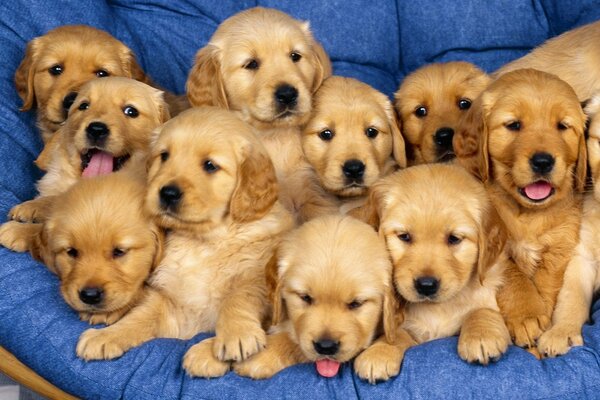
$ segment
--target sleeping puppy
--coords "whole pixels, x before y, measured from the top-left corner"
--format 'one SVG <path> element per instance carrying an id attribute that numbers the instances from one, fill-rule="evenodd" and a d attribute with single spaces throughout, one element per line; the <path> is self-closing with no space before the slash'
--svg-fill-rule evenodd
<path id="1" fill-rule="evenodd" d="M 593 296 L 600 288 L 600 273 L 599 275 L 600 252 L 597 245 L 597 239 L 600 235 L 600 102 L 600 95 L 596 94 L 590 101 L 584 111 L 591 119 L 589 126 L 589 135 L 587 141 L 587 154 L 592 180 L 594 184 L 593 193 L 587 193 L 584 202 L 579 244 L 565 271 L 564 280 L 558 296 L 557 303 L 552 318 L 552 327 L 541 335 L 538 341 L 538 349 L 541 354 L 548 357 L 553 357 L 567 353 L 572 346 L 583 346 L 582 327 L 588 320 Z"/>
<path id="2" fill-rule="evenodd" d="M 394 288 L 404 301 L 400 314 L 401 327 L 418 343 L 459 334 L 458 355 L 466 361 L 486 364 L 502 356 L 510 343 L 510 337 L 496 301 L 496 292 L 502 285 L 506 257 L 503 252 L 506 239 L 506 232 L 487 195 L 484 186 L 460 166 L 432 164 L 412 167 L 395 173 L 382 179 L 373 186 L 368 202 L 364 207 L 362 217 L 374 225 L 385 240 L 392 260 Z M 396 353 L 382 351 L 370 354 L 368 349 L 361 355 L 363 363 L 377 365 L 393 362 L 399 364 Z"/>
<path id="3" fill-rule="evenodd" d="M 331 72 L 330 61 L 320 44 L 313 38 L 307 22 L 301 22 L 278 10 L 256 7 L 241 12 L 225 20 L 218 28 L 206 46 L 198 51 L 186 85 L 188 97 L 192 106 L 213 105 L 235 111 L 240 118 L 257 128 L 261 138 L 274 163 L 280 185 L 280 198 L 289 210 L 293 211 L 299 221 L 304 221 L 318 215 L 337 211 L 337 201 L 321 188 L 315 173 L 304 157 L 301 142 L 301 126 L 308 121 L 312 107 L 312 95 Z"/>
<path id="4" fill-rule="evenodd" d="M 425 163 L 446 162 L 455 159 L 455 152 L 453 146 L 453 137 L 461 117 L 470 107 L 473 101 L 490 82 L 490 78 L 481 70 L 471 63 L 461 62 L 434 63 L 422 67 L 406 77 L 395 94 L 395 107 L 401 121 L 403 135 L 407 141 L 407 151 L 410 165 Z"/>
<path id="5" fill-rule="evenodd" d="M 371 344 L 378 331 L 386 331 L 384 336 L 393 337 L 395 333 L 395 301 L 390 284 L 391 266 L 384 244 L 370 226 L 348 216 L 332 215 L 313 219 L 287 235 L 277 251 L 277 260 L 271 264 L 274 281 L 273 310 L 273 328 L 268 336 L 266 349 L 233 367 L 238 374 L 256 379 L 268 378 L 285 368 L 298 363 L 314 362 L 318 373 L 326 378 L 336 376 L 342 363 L 348 362 Z M 358 375 L 366 380 L 371 378 L 371 370 L 357 369 Z M 382 315 L 387 319 L 382 325 Z M 377 368 L 385 370 L 386 365 Z"/>
<path id="6" fill-rule="evenodd" d="M 80 179 L 106 174 L 137 163 L 144 163 L 149 150 L 151 133 L 155 128 L 169 119 L 168 107 L 163 99 L 163 92 L 143 83 L 131 79 L 119 77 L 110 77 L 91 81 L 82 86 L 69 112 L 69 117 L 46 148 L 48 160 L 48 171 L 37 184 L 39 195 L 36 199 L 28 201 L 14 207 L 9 214 L 9 218 L 23 222 L 43 221 L 52 197 L 63 192 Z"/>
<path id="7" fill-rule="evenodd" d="M 565 269 L 579 240 L 582 206 L 581 193 L 584 189 L 586 170 L 586 152 L 584 136 L 585 116 L 575 93 L 568 84 L 551 74 L 525 68 L 502 75 L 481 94 L 468 113 L 473 113 L 460 133 L 479 145 L 477 174 L 486 183 L 491 199 L 508 229 L 509 237 L 507 247 L 511 261 L 507 273 L 507 281 L 498 294 L 499 305 L 515 343 L 520 346 L 533 347 L 537 339 L 549 326 L 558 293 L 562 283 Z"/>
<path id="8" fill-rule="evenodd" d="M 26 224 L 10 221 L 0 226 L 0 244 L 16 251 L 28 251 L 59 277 L 61 294 L 67 303 L 78 312 L 81 318 L 93 324 L 103 323 L 111 324 L 117 321 L 141 299 L 145 281 L 151 271 L 161 258 L 163 243 L 163 234 L 143 210 L 145 191 L 145 180 L 138 175 L 121 172 L 102 177 L 81 180 L 52 202 L 47 221 L 42 224 Z"/>
<path id="9" fill-rule="evenodd" d="M 152 276 L 148 293 L 141 303 L 116 324 L 104 329 L 84 331 L 77 346 L 77 355 L 86 360 L 117 358 L 131 348 L 157 337 L 188 339 L 203 331 L 215 331 L 216 336 L 190 347 L 182 365 L 190 376 L 214 377 L 224 375 L 230 369 L 230 362 L 243 360 L 262 349 L 266 341 L 266 335 L 261 325 L 269 310 L 266 295 L 265 266 L 272 255 L 281 234 L 292 227 L 292 217 L 277 200 L 277 182 L 272 164 L 263 146 L 253 133 L 252 128 L 228 111 L 212 107 L 200 107 L 185 111 L 161 127 L 159 137 L 152 150 L 145 207 L 161 226 L 169 231 L 163 259 Z"/>
<path id="10" fill-rule="evenodd" d="M 393 107 L 387 97 L 370 86 L 352 78 L 333 76 L 326 79 L 315 95 L 313 113 L 303 132 L 302 143 L 304 154 L 315 170 L 323 187 L 329 192 L 337 196 L 344 204 L 342 211 L 361 204 L 369 187 L 378 179 L 399 167 L 406 168 L 406 157 L 403 139 L 395 117 Z"/>
<path id="11" fill-rule="evenodd" d="M 574 90 L 581 102 L 587 100 L 600 91 L 600 71 L 597 67 L 600 63 L 600 20 L 577 28 L 550 39 L 523 57 L 509 63 L 493 73 L 494 78 L 514 70 L 525 68 L 531 68 L 554 74 L 569 84 Z"/>

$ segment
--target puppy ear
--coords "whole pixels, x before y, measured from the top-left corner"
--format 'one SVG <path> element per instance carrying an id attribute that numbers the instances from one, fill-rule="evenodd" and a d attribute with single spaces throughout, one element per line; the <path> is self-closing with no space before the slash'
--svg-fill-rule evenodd
<path id="1" fill-rule="evenodd" d="M 212 105 L 222 108 L 229 109 L 228 103 L 221 71 L 219 56 L 219 49 L 213 45 L 209 44 L 198 51 L 194 64 L 189 74 L 186 86 L 186 90 L 189 101 L 192 106 Z"/>
<path id="2" fill-rule="evenodd" d="M 47 221 L 42 224 L 30 224 L 32 227 L 37 226 L 36 232 L 31 235 L 30 252 L 33 258 L 45 264 L 52 273 L 59 275 L 55 262 L 55 254 L 51 251 L 49 241 L 53 234 L 54 224 L 52 221 Z"/>
<path id="3" fill-rule="evenodd" d="M 384 181 L 377 181 L 369 190 L 367 201 L 361 206 L 353 209 L 348 212 L 349 215 L 362 221 L 372 226 L 377 231 L 379 231 L 380 219 L 383 197 L 387 187 Z"/>
<path id="4" fill-rule="evenodd" d="M 332 67 L 330 59 L 323 47 L 313 36 L 310 30 L 310 25 L 308 21 L 303 21 L 300 26 L 312 48 L 314 59 L 313 65 L 315 69 L 315 75 L 312 86 L 312 93 L 315 93 L 321 85 L 325 79 L 332 75 Z"/>
<path id="5" fill-rule="evenodd" d="M 156 89 L 153 95 L 153 100 L 158 110 L 159 124 L 163 124 L 168 121 L 171 117 L 169 109 L 169 105 L 167 103 L 165 99 L 165 92 L 160 90 Z"/>
<path id="6" fill-rule="evenodd" d="M 400 301 L 396 295 L 391 282 L 386 288 L 386 292 L 383 301 L 383 328 L 386 339 L 388 343 L 394 343 L 396 339 L 398 327 L 402 322 L 403 318 Z"/>
<path id="7" fill-rule="evenodd" d="M 276 250 L 269 260 L 265 267 L 265 275 L 267 291 L 267 298 L 269 303 L 273 305 L 272 325 L 278 325 L 282 320 L 283 306 L 281 296 L 281 288 L 279 287 L 278 270 L 278 255 Z"/>
<path id="8" fill-rule="evenodd" d="M 62 127 L 56 131 L 44 145 L 44 146 L 34 163 L 41 171 L 46 171 L 61 140 L 62 132 Z"/>
<path id="9" fill-rule="evenodd" d="M 393 146 L 393 156 L 397 163 L 400 168 L 407 168 L 407 153 L 406 148 L 405 141 L 401 133 L 400 121 L 396 116 L 392 108 L 392 114 L 390 118 L 390 125 L 392 134 Z"/>
<path id="10" fill-rule="evenodd" d="M 575 170 L 575 187 L 578 192 L 583 193 L 585 189 L 587 178 L 588 165 L 587 160 L 587 151 L 585 135 L 582 131 L 579 138 L 578 149 L 578 156 L 576 165 Z"/>
<path id="11" fill-rule="evenodd" d="M 16 70 L 14 78 L 16 88 L 19 95 L 23 102 L 23 106 L 19 109 L 22 111 L 29 111 L 34 105 L 35 96 L 34 87 L 34 80 L 35 66 L 39 54 L 40 38 L 35 38 L 28 43 L 26 47 L 25 56 Z"/>
<path id="12" fill-rule="evenodd" d="M 507 229 L 494 206 L 489 203 L 487 209 L 483 209 L 483 219 L 478 234 L 478 258 L 477 273 L 481 284 L 488 269 L 494 265 L 504 249 L 505 244 L 507 240 Z"/>
<path id="13" fill-rule="evenodd" d="M 462 116 L 456 133 L 453 138 L 453 147 L 460 164 L 473 175 L 479 178 L 483 179 L 484 173 L 486 181 L 489 175 L 488 171 L 489 167 L 487 157 L 487 136 L 485 122 L 483 115 L 482 104 L 482 98 L 477 98 L 473 103 L 470 109 Z M 486 147 L 481 146 L 483 139 L 486 143 Z M 481 152 L 482 148 L 486 149 L 485 154 Z M 484 140 L 483 136 L 486 136 Z"/>
<path id="14" fill-rule="evenodd" d="M 153 223 L 151 229 L 154 237 L 155 245 L 155 251 L 152 264 L 150 271 L 154 271 L 159 265 L 163 258 L 164 252 L 165 234 L 163 230 L 154 224 Z"/>
<path id="15" fill-rule="evenodd" d="M 238 179 L 230 203 L 230 213 L 234 221 L 242 223 L 249 222 L 262 218 L 270 209 L 276 201 L 278 197 L 278 191 L 277 180 L 274 167 L 270 158 L 263 146 L 259 142 L 249 144 L 249 151 L 238 169 Z"/>
<path id="16" fill-rule="evenodd" d="M 150 79 L 145 73 L 138 63 L 136 58 L 132 50 L 125 45 L 123 43 L 120 49 L 120 54 L 121 64 L 124 71 L 126 77 L 148 84 L 153 85 Z"/>

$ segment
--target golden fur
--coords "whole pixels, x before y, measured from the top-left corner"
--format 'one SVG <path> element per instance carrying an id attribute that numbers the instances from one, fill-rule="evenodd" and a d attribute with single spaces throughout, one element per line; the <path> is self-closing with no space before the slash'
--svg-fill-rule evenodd
<path id="1" fill-rule="evenodd" d="M 349 361 L 364 349 L 368 347 L 376 336 L 384 307 L 392 310 L 387 313 L 393 320 L 394 300 L 390 284 L 391 267 L 384 244 L 370 226 L 348 216 L 332 215 L 311 220 L 286 236 L 279 248 L 275 275 L 274 310 L 274 326 L 267 339 L 266 349 L 247 360 L 234 366 L 236 373 L 258 379 L 268 378 L 286 367 L 303 362 L 314 362 L 326 358 L 341 363 Z M 319 353 L 315 343 L 323 340 L 332 340 L 340 345 L 334 354 L 326 355 Z M 371 380 L 370 369 L 357 369 L 358 376 Z M 393 324 L 387 324 L 388 335 L 393 335 Z"/>
<path id="2" fill-rule="evenodd" d="M 215 331 L 217 335 L 190 348 L 183 361 L 183 366 L 189 375 L 208 377 L 221 376 L 229 370 L 231 361 L 243 360 L 265 347 L 266 335 L 261 325 L 269 310 L 266 296 L 265 267 L 279 241 L 280 234 L 292 227 L 292 217 L 277 201 L 277 185 L 273 166 L 264 148 L 254 135 L 251 128 L 228 111 L 211 107 L 202 107 L 185 111 L 160 128 L 160 134 L 152 150 L 146 208 L 162 227 L 169 229 L 164 257 L 150 280 L 151 288 L 142 303 L 114 326 L 100 330 L 89 330 L 83 333 L 77 347 L 77 354 L 84 360 L 117 358 L 132 347 L 157 337 L 188 339 L 202 331 Z M 173 195 L 165 197 L 166 187 L 177 187 L 181 195 L 174 201 Z"/>
<path id="3" fill-rule="evenodd" d="M 106 176 L 80 181 L 52 202 L 47 220 L 42 224 L 26 224 L 10 221 L 0 227 L 0 244 L 17 251 L 29 251 L 37 259 L 46 264 L 51 271 L 57 274 L 61 282 L 61 293 L 68 304 L 80 314 L 81 318 L 93 324 L 102 323 L 110 324 L 116 321 L 140 300 L 145 281 L 151 270 L 161 259 L 163 243 L 163 234 L 144 211 L 145 181 L 124 171 Z M 90 289 L 103 291 L 99 298 L 85 301 L 85 292 Z"/>
<path id="4" fill-rule="evenodd" d="M 555 76 L 539 71 L 527 69 L 514 71 L 501 76 L 486 89 L 471 108 L 469 117 L 460 134 L 480 147 L 476 156 L 468 160 L 468 168 L 477 173 L 487 185 L 492 200 L 509 231 L 508 251 L 513 262 L 508 265 L 507 282 L 498 295 L 499 304 L 515 343 L 520 346 L 533 347 L 540 334 L 548 328 L 565 269 L 577 243 L 581 217 L 581 198 L 578 193 L 584 189 L 586 169 L 586 155 L 584 135 L 585 118 L 576 95 L 569 85 Z M 546 172 L 534 170 L 533 161 L 537 154 L 545 154 L 553 159 L 553 166 Z M 551 189 L 545 198 L 531 199 L 527 189 L 539 184 Z"/>
<path id="5" fill-rule="evenodd" d="M 363 215 L 378 228 L 380 236 L 384 238 L 392 260 L 394 288 L 405 302 L 400 313 L 401 329 L 407 332 L 417 343 L 458 334 L 458 354 L 466 361 L 486 364 L 502 355 L 510 343 L 510 337 L 496 301 L 496 292 L 503 283 L 503 272 L 506 259 L 503 250 L 506 239 L 506 232 L 487 195 L 484 186 L 459 166 L 434 164 L 411 167 L 384 178 L 374 185 Z M 381 352 L 370 359 L 371 363 L 399 362 L 393 353 Z M 434 279 L 438 282 L 434 291 L 429 292 L 419 289 L 419 281 Z"/>
<path id="6" fill-rule="evenodd" d="M 190 103 L 195 106 L 212 105 L 233 110 L 245 121 L 256 127 L 264 144 L 273 160 L 280 185 L 280 199 L 285 206 L 296 214 L 299 221 L 304 221 L 318 215 L 337 211 L 337 202 L 321 188 L 315 173 L 306 160 L 302 151 L 300 127 L 309 119 L 312 108 L 312 95 L 331 72 L 330 61 L 320 44 L 315 40 L 310 32 L 308 23 L 299 21 L 280 11 L 273 9 L 256 7 L 241 12 L 225 20 L 218 28 L 207 45 L 198 52 L 186 86 Z M 293 87 L 297 94 L 296 99 L 288 104 L 277 101 L 277 92 L 284 86 Z"/>
<path id="7" fill-rule="evenodd" d="M 484 72 L 471 63 L 459 62 L 435 63 L 423 66 L 406 77 L 395 94 L 395 107 L 401 120 L 402 132 L 407 142 L 407 151 L 409 158 L 409 164 L 418 164 L 451 161 L 454 157 L 454 149 L 452 145 L 452 137 L 457 129 L 460 118 L 489 83 L 490 79 Z M 425 111 L 425 115 L 419 115 L 422 107 Z"/>
<path id="8" fill-rule="evenodd" d="M 326 79 L 315 95 L 313 113 L 303 132 L 302 143 L 304 154 L 315 170 L 323 187 L 347 202 L 352 202 L 363 199 L 368 189 L 376 180 L 394 170 L 397 164 L 400 168 L 406 168 L 406 157 L 404 143 L 391 102 L 386 96 L 370 86 L 355 79 L 333 76 Z M 353 177 L 351 170 L 343 170 L 347 162 L 360 162 L 365 172 Z M 324 136 L 324 132 L 332 136 Z"/>
<path id="9" fill-rule="evenodd" d="M 101 150 L 113 156 L 113 171 L 122 165 L 125 169 L 138 167 L 144 163 L 149 150 L 152 130 L 169 119 L 168 107 L 164 101 L 162 92 L 148 85 L 131 79 L 119 77 L 109 77 L 90 81 L 82 86 L 78 95 L 70 110 L 67 120 L 46 147 L 48 162 L 48 171 L 37 184 L 39 195 L 36 199 L 15 206 L 9 213 L 9 218 L 23 222 L 42 221 L 45 217 L 51 197 L 62 193 L 83 177 L 84 158 L 92 151 Z M 91 124 L 103 123 L 109 131 L 104 141 L 94 143 L 87 132 Z M 126 115 L 125 111 L 133 108 L 140 114 L 134 117 Z"/>
<path id="10" fill-rule="evenodd" d="M 496 77 L 514 70 L 524 68 L 531 68 L 554 74 L 572 86 L 580 101 L 584 101 L 591 98 L 594 94 L 600 91 L 600 71 L 598 67 L 600 63 L 600 20 L 572 30 L 550 39 L 526 55 L 502 67 L 493 74 Z"/>

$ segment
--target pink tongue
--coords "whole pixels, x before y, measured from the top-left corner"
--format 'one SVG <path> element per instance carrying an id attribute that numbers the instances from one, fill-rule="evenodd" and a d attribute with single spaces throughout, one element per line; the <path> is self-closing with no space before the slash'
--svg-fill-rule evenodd
<path id="1" fill-rule="evenodd" d="M 524 187 L 524 191 L 527 197 L 533 200 L 540 200 L 544 199 L 550 195 L 552 187 L 548 182 L 543 181 L 539 181 Z"/>
<path id="2" fill-rule="evenodd" d="M 316 360 L 316 367 L 319 374 L 324 377 L 329 378 L 334 377 L 338 373 L 340 366 L 339 362 L 327 359 Z"/>
<path id="3" fill-rule="evenodd" d="M 109 174 L 113 171 L 113 158 L 112 154 L 103 151 L 99 151 L 94 153 L 91 158 L 87 167 L 83 170 L 82 175 L 84 178 L 93 177 Z"/>

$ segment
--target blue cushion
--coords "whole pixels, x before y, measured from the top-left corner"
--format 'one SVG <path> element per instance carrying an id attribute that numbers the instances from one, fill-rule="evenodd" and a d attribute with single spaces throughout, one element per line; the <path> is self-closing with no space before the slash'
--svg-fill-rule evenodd
<path id="1" fill-rule="evenodd" d="M 35 196 L 34 183 L 41 175 L 32 163 L 42 145 L 34 126 L 34 114 L 17 111 L 21 104 L 13 85 L 13 74 L 23 56 L 26 42 L 61 24 L 85 23 L 107 30 L 133 49 L 143 67 L 156 82 L 181 94 L 196 51 L 206 43 L 220 22 L 240 10 L 257 5 L 276 7 L 302 19 L 310 19 L 312 29 L 333 59 L 335 73 L 361 79 L 390 95 L 395 91 L 404 76 L 425 63 L 462 59 L 473 62 L 489 72 L 524 53 L 548 38 L 579 25 L 600 19 L 600 0 L 551 1 L 499 0 L 490 2 L 390 1 L 305 1 L 191 0 L 81 0 L 60 6 L 49 0 L 30 1 L 20 0 L 0 4 L 0 113 L 0 216 L 4 216 L 13 205 Z M 346 365 L 338 377 L 327 379 L 318 377 L 312 365 L 300 365 L 285 370 L 270 380 L 254 381 L 231 373 L 220 379 L 194 379 L 187 377 L 181 367 L 182 356 L 190 346 L 208 336 L 202 334 L 189 341 L 157 339 L 131 351 L 118 360 L 86 363 L 75 357 L 75 343 L 86 326 L 60 298 L 57 278 L 27 255 L 0 249 L 0 344 L 48 380 L 67 391 L 83 398 L 189 399 L 228 398 L 398 398 L 596 398 L 600 396 L 600 328 L 594 324 L 584 327 L 585 346 L 574 349 L 562 358 L 538 361 L 522 349 L 512 347 L 498 363 L 486 367 L 469 365 L 458 358 L 456 351 L 457 338 L 439 339 L 407 351 L 400 376 L 391 381 L 373 386 L 359 380 Z M 600 306 L 597 302 L 591 321 L 600 318 Z"/>

